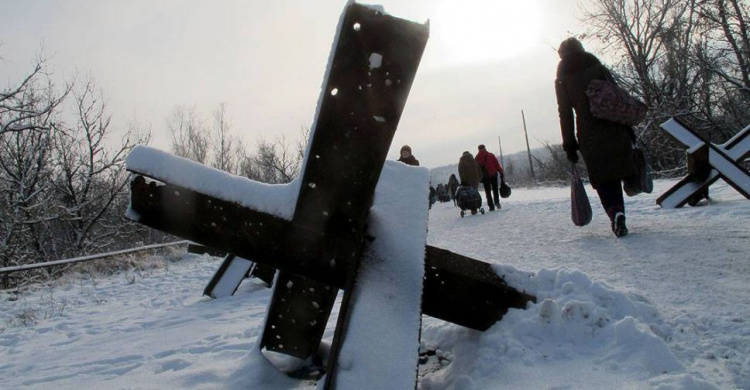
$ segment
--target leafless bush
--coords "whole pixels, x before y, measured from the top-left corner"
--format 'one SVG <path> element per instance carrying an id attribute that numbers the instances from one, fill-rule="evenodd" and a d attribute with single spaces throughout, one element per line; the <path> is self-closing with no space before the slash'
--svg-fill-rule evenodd
<path id="1" fill-rule="evenodd" d="M 148 142 L 149 134 L 142 134 L 132 125 L 126 129 L 119 145 L 111 140 L 116 130 L 107 111 L 103 94 L 97 87 L 92 77 L 71 81 L 60 88 L 56 87 L 52 77 L 45 69 L 46 62 L 39 59 L 31 73 L 16 85 L 0 90 L 0 267 L 14 266 L 102 252 L 113 249 L 142 235 L 146 229 L 125 221 L 122 214 L 127 204 L 127 175 L 124 169 L 124 158 L 134 144 Z M 22 283 L 35 282 L 60 275 L 64 267 L 0 276 L 0 288 L 7 288 Z"/>
<path id="2" fill-rule="evenodd" d="M 68 300 L 56 298 L 53 293 L 50 291 L 43 295 L 41 299 L 33 304 L 25 303 L 9 316 L 6 321 L 6 325 L 10 327 L 26 327 L 33 326 L 44 320 L 62 316 L 68 305 Z"/>

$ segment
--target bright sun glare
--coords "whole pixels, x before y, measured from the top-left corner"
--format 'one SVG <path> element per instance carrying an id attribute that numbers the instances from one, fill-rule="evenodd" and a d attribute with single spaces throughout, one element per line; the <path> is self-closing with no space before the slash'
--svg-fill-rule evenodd
<path id="1" fill-rule="evenodd" d="M 431 42 L 436 46 L 442 61 L 450 63 L 481 63 L 511 58 L 520 54 L 539 42 L 541 34 L 542 17 L 538 0 L 444 0 L 438 7 L 434 16 L 431 20 Z"/>

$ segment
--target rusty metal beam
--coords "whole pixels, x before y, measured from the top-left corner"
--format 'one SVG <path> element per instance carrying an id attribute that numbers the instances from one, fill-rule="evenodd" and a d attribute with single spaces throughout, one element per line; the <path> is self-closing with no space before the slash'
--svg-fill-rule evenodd
<path id="1" fill-rule="evenodd" d="M 280 244 L 278 240 L 292 222 L 277 218 L 219 199 L 184 188 L 165 184 L 147 184 L 143 178 L 137 177 L 132 182 L 131 208 L 142 216 L 139 222 L 156 229 L 205 245 L 222 249 L 255 262 L 320 282 L 322 286 L 343 288 L 346 279 L 344 275 L 333 278 L 315 265 L 302 261 L 303 252 L 295 250 L 296 243 L 290 239 L 285 240 L 286 245 Z M 425 275 L 423 298 L 423 310 L 424 314 L 474 329 L 484 330 L 501 318 L 508 308 L 522 308 L 534 298 L 509 287 L 492 269 L 490 264 L 435 247 L 426 246 Z M 166 209 L 163 204 L 179 208 L 184 204 L 182 212 L 158 212 Z"/>
<path id="2" fill-rule="evenodd" d="M 422 308 L 424 314 L 477 330 L 486 330 L 501 318 L 511 308 L 524 309 L 528 302 L 535 302 L 537 298 L 509 286 L 492 268 L 490 264 L 442 249 L 427 245 L 425 260 L 425 273 Z"/>
<path id="3" fill-rule="evenodd" d="M 331 286 L 343 287 L 347 271 L 345 267 L 320 266 L 320 262 L 311 260 L 323 256 L 329 259 L 334 259 L 342 239 L 318 231 L 296 226 L 290 221 L 244 207 L 238 204 L 167 183 L 147 182 L 143 176 L 137 175 L 131 182 L 131 200 L 130 207 L 136 221 L 149 227 L 245 258 L 318 281 Z M 345 243 L 348 248 L 352 243 Z"/>

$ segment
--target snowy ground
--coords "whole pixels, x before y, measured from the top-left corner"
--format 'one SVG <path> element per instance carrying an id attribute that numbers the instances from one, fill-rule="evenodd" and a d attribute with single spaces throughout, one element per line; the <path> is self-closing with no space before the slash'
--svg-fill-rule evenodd
<path id="1" fill-rule="evenodd" d="M 540 301 L 526 310 L 513 310 L 484 334 L 425 317 L 421 341 L 438 352 L 420 370 L 420 389 L 750 389 L 750 207 L 750 202 L 721 182 L 712 187 L 713 205 L 664 211 L 653 200 L 674 182 L 657 180 L 654 194 L 625 199 L 631 235 L 616 240 L 591 188 L 587 187 L 595 211 L 591 225 L 577 229 L 569 220 L 569 188 L 513 189 L 512 197 L 503 201 L 501 211 L 461 219 L 451 204 L 436 204 L 430 212 L 428 243 L 496 264 L 509 281 L 536 294 Z M 11 301 L 11 292 L 0 292 L 0 389 L 248 389 L 315 388 L 314 383 L 291 380 L 275 371 L 254 349 L 262 327 L 270 291 L 253 281 L 245 281 L 235 296 L 218 300 L 201 297 L 203 288 L 217 267 L 219 259 L 193 255 L 173 255 L 154 259 L 157 267 L 104 278 L 71 277 L 52 286 L 40 286 Z M 331 340 L 332 322 L 324 338 Z"/>

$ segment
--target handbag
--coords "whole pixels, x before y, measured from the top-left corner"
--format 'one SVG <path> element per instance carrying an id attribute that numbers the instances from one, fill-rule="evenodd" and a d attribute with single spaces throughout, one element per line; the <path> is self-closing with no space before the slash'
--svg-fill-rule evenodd
<path id="1" fill-rule="evenodd" d="M 618 86 L 614 81 L 594 79 L 590 81 L 585 92 L 589 99 L 590 111 L 594 117 L 622 124 L 634 126 L 642 122 L 646 115 L 648 108 L 644 103 L 633 97 L 626 91 Z"/>
<path id="2" fill-rule="evenodd" d="M 511 193 L 511 189 L 504 180 L 504 178 L 501 178 L 501 180 L 499 190 L 500 195 L 502 198 L 506 198 L 510 197 Z"/>
<path id="3" fill-rule="evenodd" d="M 582 181 L 578 172 L 576 165 L 572 163 L 571 174 L 571 215 L 573 223 L 577 226 L 586 226 L 592 219 L 592 209 Z"/>
<path id="4" fill-rule="evenodd" d="M 631 197 L 643 193 L 651 193 L 653 190 L 653 182 L 650 168 L 643 152 L 639 147 L 633 147 L 633 158 L 636 172 L 633 176 L 628 177 L 623 180 L 623 189 L 627 196 Z"/>

